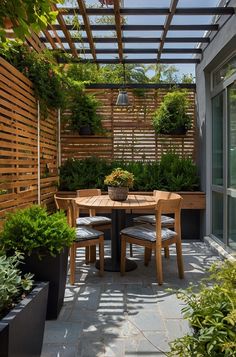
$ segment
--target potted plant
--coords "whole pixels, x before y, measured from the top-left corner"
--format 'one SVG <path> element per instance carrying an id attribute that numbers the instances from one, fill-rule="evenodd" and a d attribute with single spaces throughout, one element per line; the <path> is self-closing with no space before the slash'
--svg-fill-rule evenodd
<path id="1" fill-rule="evenodd" d="M 181 290 L 177 296 L 187 304 L 182 310 L 184 316 L 189 322 L 192 329 L 192 333 L 176 339 L 171 344 L 171 350 L 167 356 L 210 356 L 235 356 L 236 346 L 236 312 L 235 308 L 236 304 L 236 261 L 231 261 L 227 260 L 218 264 L 213 264 L 210 270 L 210 276 L 201 283 L 199 291 L 190 286 L 187 290 Z"/>
<path id="2" fill-rule="evenodd" d="M 18 210 L 10 214 L 4 224 L 3 230 L 0 235 L 0 241 L 3 248 L 9 255 L 14 255 L 16 251 L 20 251 L 25 255 L 24 262 L 21 267 L 23 272 L 32 272 L 38 281 L 50 281 L 47 311 L 47 319 L 52 319 L 57 318 L 63 303 L 67 270 L 68 248 L 72 243 L 75 238 L 75 233 L 74 229 L 70 228 L 67 223 L 66 218 L 63 212 L 59 212 L 49 215 L 46 209 L 37 205 L 34 205 L 29 208 Z"/>
<path id="3" fill-rule="evenodd" d="M 176 91 L 170 92 L 166 94 L 159 108 L 154 112 L 153 117 L 153 124 L 155 129 L 157 133 L 167 135 L 184 135 L 191 127 L 191 118 L 187 111 L 188 111 L 189 103 L 187 97 L 186 92 L 182 91 Z"/>
<path id="4" fill-rule="evenodd" d="M 98 133 L 102 131 L 101 116 L 97 112 L 98 107 L 99 109 L 100 104 L 94 96 L 85 94 L 82 90 L 74 90 L 74 94 L 72 90 L 72 93 L 69 108 L 71 112 L 70 121 L 70 127 L 73 131 L 77 132 L 81 135 L 92 135 Z"/>
<path id="5" fill-rule="evenodd" d="M 33 285 L 32 274 L 27 274 L 22 277 L 22 274 L 18 267 L 23 257 L 18 252 L 13 256 L 8 257 L 2 253 L 0 255 L 0 279 L 1 283 L 0 288 L 0 356 L 5 357 L 13 357 L 17 356 L 32 357 L 39 357 L 41 353 L 43 339 L 48 291 L 48 283 L 38 283 Z"/>
<path id="6" fill-rule="evenodd" d="M 134 181 L 134 175 L 128 171 L 124 170 L 120 168 L 117 168 L 112 171 L 110 175 L 106 176 L 104 182 L 108 187 L 108 193 L 110 198 L 115 201 L 123 201 L 127 199 L 129 187 L 130 189 L 133 185 Z"/>

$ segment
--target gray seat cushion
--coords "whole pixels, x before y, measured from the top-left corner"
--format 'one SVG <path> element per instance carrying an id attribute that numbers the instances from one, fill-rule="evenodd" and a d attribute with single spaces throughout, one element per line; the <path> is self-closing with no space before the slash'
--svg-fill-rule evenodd
<path id="1" fill-rule="evenodd" d="M 76 225 L 81 226 L 89 226 L 98 225 L 109 224 L 111 223 L 111 219 L 107 217 L 101 216 L 89 216 L 85 217 L 80 217 L 76 219 Z"/>
<path id="2" fill-rule="evenodd" d="M 142 216 L 136 217 L 132 220 L 136 223 L 145 223 L 156 224 L 156 219 L 155 215 L 144 215 Z M 163 216 L 162 214 L 161 219 L 162 226 L 167 226 L 165 225 L 171 226 L 169 225 L 174 225 L 175 220 L 174 219 L 174 218 L 164 215 Z"/>
<path id="3" fill-rule="evenodd" d="M 136 226 L 128 227 L 122 230 L 121 233 L 138 239 L 154 242 L 156 241 L 156 229 L 154 226 L 150 225 L 138 225 Z M 161 231 L 162 239 L 162 240 L 166 240 L 172 238 L 177 235 L 177 233 L 167 228 L 163 227 Z"/>
<path id="4" fill-rule="evenodd" d="M 90 227 L 85 226 L 81 226 L 81 227 L 76 228 L 76 242 L 81 241 L 93 239 L 97 239 L 98 238 L 102 235 L 103 235 L 103 232 L 96 230 Z"/>

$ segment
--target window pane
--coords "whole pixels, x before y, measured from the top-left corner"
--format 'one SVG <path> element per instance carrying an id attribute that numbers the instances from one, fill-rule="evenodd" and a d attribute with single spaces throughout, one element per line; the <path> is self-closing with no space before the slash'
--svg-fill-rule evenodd
<path id="1" fill-rule="evenodd" d="M 219 239 L 223 241 L 223 195 L 219 193 L 215 192 L 213 192 L 212 195 L 212 234 L 215 236 Z"/>
<path id="2" fill-rule="evenodd" d="M 217 70 L 213 75 L 213 85 L 214 87 L 221 82 L 228 78 L 236 72 L 236 56 L 233 56 L 230 60 Z"/>
<path id="3" fill-rule="evenodd" d="M 236 198 L 234 197 L 228 196 L 228 241 L 229 245 L 231 248 L 236 250 Z"/>
<path id="4" fill-rule="evenodd" d="M 212 111 L 213 115 L 212 122 L 212 179 L 212 183 L 216 185 L 223 185 L 223 93 L 219 93 L 216 97 L 213 98 L 212 105 Z"/>
<path id="5" fill-rule="evenodd" d="M 228 92 L 228 187 L 232 188 L 236 188 L 236 84 L 234 84 L 229 87 Z"/>

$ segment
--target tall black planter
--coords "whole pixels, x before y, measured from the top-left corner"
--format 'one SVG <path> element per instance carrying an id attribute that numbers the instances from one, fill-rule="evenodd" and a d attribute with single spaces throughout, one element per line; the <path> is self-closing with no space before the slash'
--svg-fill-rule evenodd
<path id="1" fill-rule="evenodd" d="M 55 257 L 48 255 L 44 257 L 40 260 L 35 253 L 33 255 L 25 257 L 25 263 L 22 268 L 23 273 L 30 272 L 34 274 L 34 279 L 41 281 L 49 281 L 49 289 L 47 309 L 47 313 L 46 317 L 48 320 L 57 318 L 63 304 L 65 288 L 67 271 L 68 253 L 68 248 L 64 248 L 64 249 L 60 254 Z"/>
<path id="2" fill-rule="evenodd" d="M 48 291 L 48 283 L 38 283 L 29 295 L 24 299 L 1 320 L 0 321 L 0 357 L 39 357 L 41 354 L 45 322 Z"/>

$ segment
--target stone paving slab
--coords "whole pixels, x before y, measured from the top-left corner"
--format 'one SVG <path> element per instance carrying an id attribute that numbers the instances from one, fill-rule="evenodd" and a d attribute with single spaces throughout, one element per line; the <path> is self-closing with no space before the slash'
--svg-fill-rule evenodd
<path id="1" fill-rule="evenodd" d="M 102 279 L 93 265 L 86 266 L 84 262 L 84 249 L 77 250 L 76 283 L 73 287 L 67 283 L 63 307 L 57 320 L 46 322 L 43 347 L 41 357 L 140 357 L 165 356 L 169 349 L 169 342 L 191 331 L 187 322 L 182 317 L 181 309 L 184 305 L 176 296 L 175 291 L 180 288 L 187 288 L 190 282 L 198 283 L 202 277 L 206 275 L 205 269 L 211 265 L 218 257 L 201 241 L 184 241 L 183 246 L 183 253 L 185 272 L 185 279 L 179 280 L 177 270 L 175 249 L 170 249 L 170 260 L 163 259 L 163 272 L 164 282 L 162 286 L 157 285 L 155 270 L 155 263 L 154 258 L 147 268 L 143 263 L 143 249 L 134 246 L 134 259 L 139 266 L 136 270 L 126 273 L 124 277 L 117 273 L 105 272 Z M 106 256 L 110 253 L 109 242 L 106 242 Z"/>

